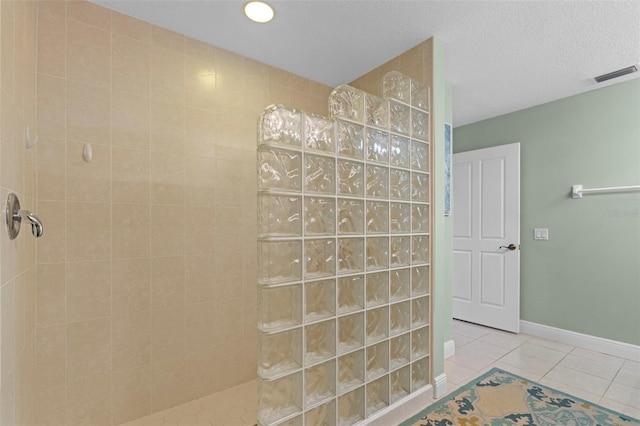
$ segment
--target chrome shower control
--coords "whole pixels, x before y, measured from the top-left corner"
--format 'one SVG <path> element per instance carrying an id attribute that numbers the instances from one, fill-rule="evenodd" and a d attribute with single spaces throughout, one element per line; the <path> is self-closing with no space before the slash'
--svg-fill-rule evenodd
<path id="1" fill-rule="evenodd" d="M 18 197 L 13 193 L 9 193 L 6 205 L 5 217 L 7 230 L 10 240 L 14 239 L 19 235 L 21 224 L 23 219 L 29 222 L 32 228 L 32 234 L 37 238 L 43 235 L 43 227 L 42 223 L 36 215 L 27 210 L 20 209 L 20 203 Z"/>

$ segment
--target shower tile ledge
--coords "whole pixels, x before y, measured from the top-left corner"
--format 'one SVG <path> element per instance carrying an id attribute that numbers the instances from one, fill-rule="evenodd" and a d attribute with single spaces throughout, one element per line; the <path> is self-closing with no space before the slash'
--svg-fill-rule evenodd
<path id="1" fill-rule="evenodd" d="M 244 383 L 181 405 L 121 424 L 120 426 L 165 426 L 169 425 L 218 426 L 253 426 L 257 424 L 257 380 Z"/>

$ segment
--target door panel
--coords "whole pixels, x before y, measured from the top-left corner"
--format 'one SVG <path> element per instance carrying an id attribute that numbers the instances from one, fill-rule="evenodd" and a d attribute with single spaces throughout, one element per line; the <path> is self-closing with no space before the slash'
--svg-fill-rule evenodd
<path id="1" fill-rule="evenodd" d="M 453 186 L 452 190 L 455 203 L 456 214 L 453 216 L 454 228 L 454 236 L 470 238 L 472 230 L 472 202 L 471 198 L 472 194 L 472 169 L 470 163 L 463 163 L 465 164 L 453 165 L 452 170 L 456 185 Z"/>
<path id="2" fill-rule="evenodd" d="M 485 160 L 479 162 L 480 174 L 480 190 L 481 214 L 480 218 L 483 239 L 504 239 L 504 184 L 504 170 L 505 166 L 503 157 L 498 159 Z"/>
<path id="3" fill-rule="evenodd" d="M 456 266 L 456 273 L 453 280 L 453 297 L 459 300 L 471 301 L 472 297 L 471 279 L 472 275 L 472 255 L 471 251 L 464 251 L 460 250 L 458 251 L 454 251 L 453 261 Z"/>
<path id="4" fill-rule="evenodd" d="M 485 305 L 490 305 L 496 307 L 504 307 L 504 256 L 500 254 L 483 252 L 481 255 L 481 272 L 480 295 L 480 304 Z"/>
<path id="5" fill-rule="evenodd" d="M 519 144 L 510 144 L 496 147 L 453 154 L 452 185 L 454 198 L 453 215 L 454 254 L 453 259 L 453 308 L 454 318 L 515 332 L 519 330 L 520 285 L 519 281 L 520 201 L 520 157 Z M 513 251 L 503 247 L 513 244 L 518 248 Z"/>

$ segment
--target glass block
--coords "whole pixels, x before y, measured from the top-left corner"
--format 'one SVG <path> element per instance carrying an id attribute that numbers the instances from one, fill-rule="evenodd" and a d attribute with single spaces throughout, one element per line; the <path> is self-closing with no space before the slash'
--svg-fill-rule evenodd
<path id="1" fill-rule="evenodd" d="M 267 190 L 272 189 L 286 191 L 300 192 L 302 188 L 302 154 L 299 152 L 289 151 L 276 148 L 265 147 L 261 147 L 258 152 L 258 186 L 259 190 Z"/>
<path id="2" fill-rule="evenodd" d="M 335 223 L 336 218 L 335 203 L 335 199 L 331 198 L 311 197 L 305 197 L 304 209 L 305 213 L 304 218 L 304 225 L 305 235 L 335 235 L 336 228 Z"/>
<path id="3" fill-rule="evenodd" d="M 411 352 L 411 338 L 410 333 L 407 333 L 390 339 L 390 369 L 393 370 L 408 364 L 410 362 Z"/>
<path id="4" fill-rule="evenodd" d="M 321 405 L 310 410 L 305 413 L 305 426 L 335 426 L 336 412 L 335 399 L 329 402 Z"/>
<path id="5" fill-rule="evenodd" d="M 303 415 L 301 414 L 278 424 L 277 426 L 303 426 Z"/>
<path id="6" fill-rule="evenodd" d="M 410 273 L 409 269 L 399 269 L 390 271 L 390 299 L 392 302 L 407 299 L 410 295 Z"/>
<path id="7" fill-rule="evenodd" d="M 429 291 L 430 269 L 429 265 L 412 268 L 412 287 L 411 292 L 412 296 L 427 295 Z"/>
<path id="8" fill-rule="evenodd" d="M 338 159 L 337 162 L 337 193 L 339 194 L 351 196 L 364 196 L 364 164 L 357 162 Z"/>
<path id="9" fill-rule="evenodd" d="M 363 123 L 364 117 L 364 92 L 358 89 L 345 85 L 341 85 L 333 90 L 329 97 L 329 110 L 331 117 L 339 117 L 348 119 Z"/>
<path id="10" fill-rule="evenodd" d="M 305 365 L 309 365 L 317 363 L 333 357 L 335 354 L 335 320 L 330 320 L 324 322 L 308 325 L 305 329 L 306 350 L 305 357 Z"/>
<path id="11" fill-rule="evenodd" d="M 392 134 L 390 140 L 390 164 L 393 166 L 408 168 L 410 167 L 410 159 L 411 155 L 410 146 L 410 139 L 397 135 Z"/>
<path id="12" fill-rule="evenodd" d="M 390 397 L 390 403 L 392 404 L 398 401 L 411 393 L 411 382 L 410 375 L 411 369 L 409 365 L 405 367 L 393 372 L 389 375 Z"/>
<path id="13" fill-rule="evenodd" d="M 415 235 L 412 239 L 412 264 L 420 264 L 429 262 L 429 235 Z"/>
<path id="14" fill-rule="evenodd" d="M 270 193 L 259 193 L 258 231 L 259 237 L 274 237 L 301 236 L 301 216 L 302 202 L 301 197 L 297 196 L 269 194 Z"/>
<path id="15" fill-rule="evenodd" d="M 419 108 L 425 111 L 429 112 L 429 90 L 427 86 L 414 79 L 411 79 L 411 105 L 414 107 Z"/>
<path id="16" fill-rule="evenodd" d="M 364 271 L 364 238 L 340 238 L 338 241 L 338 262 L 339 274 L 355 273 Z"/>
<path id="17" fill-rule="evenodd" d="M 390 238 L 390 257 L 391 267 L 409 266 L 411 262 L 411 242 L 410 237 L 406 236 L 398 236 Z"/>
<path id="18" fill-rule="evenodd" d="M 371 128 L 367 128 L 365 132 L 366 134 L 366 156 L 367 160 L 386 164 L 389 160 L 389 133 Z"/>
<path id="19" fill-rule="evenodd" d="M 302 131 L 301 122 L 302 117 L 301 112 L 294 109 L 289 109 L 279 105 L 273 105 L 266 108 L 262 113 L 259 120 L 259 129 L 258 140 L 259 144 L 279 144 L 300 147 Z"/>
<path id="20" fill-rule="evenodd" d="M 367 93 L 365 95 L 365 106 L 366 124 L 372 126 L 383 128 L 388 128 L 388 102 L 387 100 L 371 94 Z"/>
<path id="21" fill-rule="evenodd" d="M 305 283 L 305 321 L 310 322 L 334 316 L 336 311 L 335 293 L 336 289 L 336 283 L 334 278 L 328 280 L 324 280 Z"/>
<path id="22" fill-rule="evenodd" d="M 382 305 L 388 303 L 389 297 L 389 271 L 379 272 L 380 273 L 368 274 L 366 277 L 366 307 L 369 308 Z"/>
<path id="23" fill-rule="evenodd" d="M 338 278 L 338 313 L 342 314 L 362 309 L 364 308 L 364 276 L 360 275 L 360 276 Z"/>
<path id="24" fill-rule="evenodd" d="M 390 71 L 383 78 L 383 96 L 399 100 L 400 100 L 406 103 L 410 103 L 411 87 L 411 79 L 407 76 L 397 71 Z"/>
<path id="25" fill-rule="evenodd" d="M 335 253 L 335 239 L 315 239 L 313 240 L 305 240 L 305 279 L 311 279 L 335 275 L 336 270 Z"/>
<path id="26" fill-rule="evenodd" d="M 366 412 L 368 417 L 383 409 L 389 405 L 388 395 L 389 391 L 389 385 L 388 376 L 386 375 L 366 385 Z"/>
<path id="27" fill-rule="evenodd" d="M 262 380 L 258 380 L 259 391 L 258 418 L 261 424 L 270 424 L 301 411 L 303 394 L 302 383 L 302 373 L 298 372 L 272 381 Z"/>
<path id="28" fill-rule="evenodd" d="M 413 140 L 411 146 L 411 169 L 420 171 L 427 172 L 429 171 L 429 146 L 428 144 Z"/>
<path id="29" fill-rule="evenodd" d="M 390 101 L 389 106 L 390 116 L 389 120 L 390 124 L 390 130 L 408 136 L 410 133 L 410 107 L 394 101 Z"/>
<path id="30" fill-rule="evenodd" d="M 338 357 L 338 391 L 340 393 L 364 383 L 364 369 L 365 365 L 364 358 L 364 349 L 363 349 Z"/>
<path id="31" fill-rule="evenodd" d="M 392 202 L 390 205 L 390 229 L 391 233 L 410 233 L 411 230 L 410 223 L 411 206 L 407 203 L 396 203 Z"/>
<path id="32" fill-rule="evenodd" d="M 367 381 L 372 380 L 388 372 L 389 370 L 389 341 L 384 341 L 366 348 L 366 377 Z"/>
<path id="33" fill-rule="evenodd" d="M 262 331 L 271 332 L 283 329 L 301 324 L 301 316 L 302 288 L 300 284 L 285 286 L 269 288 L 270 287 L 258 287 L 258 305 L 259 309 L 258 326 Z"/>
<path id="34" fill-rule="evenodd" d="M 389 203 L 380 201 L 366 201 L 366 229 L 368 234 L 379 233 L 387 234 L 389 231 Z"/>
<path id="35" fill-rule="evenodd" d="M 413 329 L 425 325 L 429 324 L 430 311 L 429 304 L 429 296 L 417 298 L 412 300 L 411 317 L 411 325 Z"/>
<path id="36" fill-rule="evenodd" d="M 336 395 L 336 385 L 335 381 L 336 377 L 336 364 L 334 359 L 325 363 L 314 366 L 305 370 L 305 398 L 306 406 L 313 405 L 332 397 Z"/>
<path id="37" fill-rule="evenodd" d="M 429 205 L 425 204 L 412 204 L 412 232 L 417 233 L 429 233 Z"/>
<path id="38" fill-rule="evenodd" d="M 305 113 L 304 118 L 304 145 L 306 149 L 321 151 L 333 154 L 335 153 L 334 121 L 325 117 L 313 114 Z"/>
<path id="39" fill-rule="evenodd" d="M 429 327 L 424 327 L 419 329 L 418 329 L 411 332 L 411 355 L 413 360 L 429 355 Z"/>
<path id="40" fill-rule="evenodd" d="M 367 271 L 388 268 L 389 264 L 389 238 L 385 237 L 370 237 L 366 239 L 366 258 L 367 256 L 366 267 Z"/>
<path id="41" fill-rule="evenodd" d="M 411 302 L 406 301 L 404 302 L 397 303 L 390 306 L 390 335 L 397 335 L 405 332 L 410 330 L 411 314 Z"/>
<path id="42" fill-rule="evenodd" d="M 429 371 L 429 358 L 423 358 L 411 364 L 411 368 L 412 384 L 411 391 L 414 392 L 428 385 L 430 380 Z"/>
<path id="43" fill-rule="evenodd" d="M 338 353 L 345 353 L 362 347 L 364 343 L 364 313 L 360 312 L 352 315 L 345 316 L 338 318 Z"/>
<path id="44" fill-rule="evenodd" d="M 411 138 L 418 139 L 424 141 L 429 141 L 429 117 L 426 113 L 413 109 L 411 111 Z"/>
<path id="45" fill-rule="evenodd" d="M 362 160 L 364 156 L 364 126 L 338 119 L 336 120 L 337 146 L 337 154 L 341 156 L 349 157 Z"/>
<path id="46" fill-rule="evenodd" d="M 259 357 L 258 374 L 263 378 L 267 379 L 294 371 L 302 367 L 302 331 L 300 327 L 295 329 L 273 334 L 259 333 Z"/>
<path id="47" fill-rule="evenodd" d="M 389 311 L 387 306 L 366 311 L 366 340 L 367 344 L 373 343 L 388 337 L 389 331 Z"/>
<path id="48" fill-rule="evenodd" d="M 429 175 L 425 174 L 412 172 L 411 177 L 411 192 L 413 201 L 428 202 L 429 200 Z"/>
<path id="49" fill-rule="evenodd" d="M 338 426 L 350 426 L 363 420 L 365 407 L 364 402 L 364 387 L 361 387 L 343 395 L 338 398 Z"/>
<path id="50" fill-rule="evenodd" d="M 389 172 L 387 167 L 368 165 L 366 167 L 366 196 L 374 198 L 388 198 L 389 191 L 388 188 L 388 184 Z"/>
<path id="51" fill-rule="evenodd" d="M 301 242 L 296 240 L 286 240 L 284 241 L 258 241 L 258 248 L 259 257 L 258 262 L 258 281 L 262 284 L 271 284 L 295 281 L 301 280 L 302 276 L 301 269 L 302 247 Z"/>
<path id="52" fill-rule="evenodd" d="M 335 159 L 330 157 L 326 157 L 314 155 L 305 155 L 305 190 L 308 192 L 335 194 Z"/>
<path id="53" fill-rule="evenodd" d="M 338 213 L 338 234 L 364 234 L 364 201 L 360 200 L 344 199 L 337 199 Z"/>
<path id="54" fill-rule="evenodd" d="M 390 169 L 389 196 L 391 199 L 402 200 L 409 200 L 411 195 L 410 191 L 411 187 L 410 182 L 410 172 L 406 170 L 398 169 Z"/>

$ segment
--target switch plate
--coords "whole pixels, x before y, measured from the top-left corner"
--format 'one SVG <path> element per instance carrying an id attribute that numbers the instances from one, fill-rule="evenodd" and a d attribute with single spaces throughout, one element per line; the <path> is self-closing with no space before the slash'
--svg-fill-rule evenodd
<path id="1" fill-rule="evenodd" d="M 535 228 L 534 231 L 534 240 L 548 240 L 549 238 L 548 232 L 548 228 Z"/>

